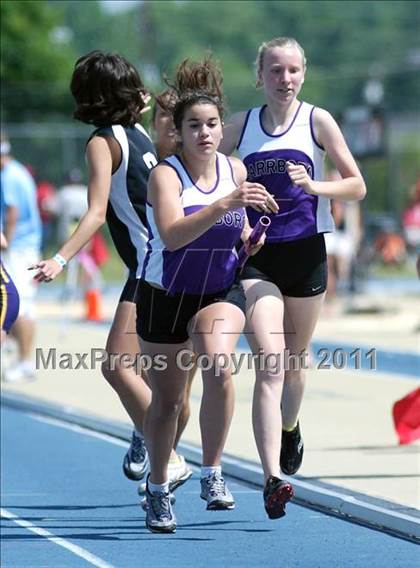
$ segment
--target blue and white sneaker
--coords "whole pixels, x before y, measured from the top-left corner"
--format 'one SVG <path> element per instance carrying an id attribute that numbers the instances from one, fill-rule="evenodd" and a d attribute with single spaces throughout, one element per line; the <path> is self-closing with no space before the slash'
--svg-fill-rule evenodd
<path id="1" fill-rule="evenodd" d="M 149 463 L 148 455 L 144 439 L 143 437 L 138 435 L 136 431 L 133 431 L 131 443 L 129 448 L 124 458 L 123 465 L 123 470 L 126 477 L 134 481 L 140 481 L 145 476 Z"/>
<path id="2" fill-rule="evenodd" d="M 141 501 L 140 504 L 141 507 L 146 513 L 147 509 L 147 498 L 148 497 L 144 496 Z M 176 496 L 172 493 L 170 493 L 170 499 L 171 505 L 174 505 L 176 502 Z"/>
<path id="3" fill-rule="evenodd" d="M 172 509 L 171 496 L 169 492 L 155 492 L 151 493 L 147 488 L 146 493 L 146 526 L 152 533 L 174 533 L 176 530 L 177 524 L 175 516 Z"/>
<path id="4" fill-rule="evenodd" d="M 211 475 L 200 480 L 201 486 L 201 491 L 200 498 L 207 501 L 207 510 L 227 510 L 234 509 L 235 505 L 234 499 L 230 491 L 226 485 L 225 481 L 221 473 L 216 472 Z"/>

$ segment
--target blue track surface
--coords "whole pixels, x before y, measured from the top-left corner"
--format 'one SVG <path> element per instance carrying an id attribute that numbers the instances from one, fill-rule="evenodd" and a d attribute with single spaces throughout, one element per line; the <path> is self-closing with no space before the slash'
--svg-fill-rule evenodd
<path id="1" fill-rule="evenodd" d="M 236 481 L 228 480 L 237 504 L 235 511 L 221 512 L 207 512 L 200 498 L 197 471 L 191 481 L 177 491 L 176 513 L 178 518 L 178 529 L 175 535 L 153 535 L 144 528 L 144 514 L 138 503 L 135 484 L 124 479 L 120 468 L 125 449 L 106 440 L 93 437 L 81 431 L 73 431 L 20 411 L 2 408 L 2 508 L 37 527 L 41 528 L 86 552 L 83 557 L 18 525 L 12 519 L 2 519 L 2 568 L 59 568 L 95 565 L 123 568 L 159 567 L 182 568 L 220 567 L 349 568 L 405 568 L 416 565 L 419 550 L 414 544 L 292 504 L 285 518 L 277 521 L 268 521 L 262 506 L 261 492 Z"/>

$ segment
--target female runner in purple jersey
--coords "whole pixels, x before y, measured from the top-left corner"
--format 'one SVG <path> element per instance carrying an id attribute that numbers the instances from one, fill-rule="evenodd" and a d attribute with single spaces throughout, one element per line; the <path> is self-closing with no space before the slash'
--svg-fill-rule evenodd
<path id="1" fill-rule="evenodd" d="M 246 169 L 238 159 L 227 157 L 217 152 L 222 135 L 221 77 L 211 58 L 197 64 L 184 61 L 178 69 L 174 87 L 179 98 L 173 110 L 174 122 L 182 144 L 179 153 L 164 160 L 151 173 L 148 192 L 149 253 L 144 264 L 140 291 L 142 302 L 138 311 L 137 326 L 142 352 L 157 362 L 148 372 L 152 391 L 152 401 L 145 420 L 145 436 L 150 459 L 150 475 L 147 482 L 146 499 L 146 526 L 153 532 L 169 533 L 176 531 L 176 520 L 172 508 L 167 471 L 168 460 L 175 436 L 177 421 L 188 375 L 182 354 L 192 349 L 198 356 L 205 355 L 210 364 L 202 367 L 203 395 L 200 416 L 203 451 L 201 498 L 207 501 L 207 509 L 230 509 L 234 507 L 234 500 L 222 477 L 220 460 L 233 412 L 234 395 L 229 364 L 229 359 L 245 321 L 243 291 L 235 281 L 237 257 L 233 247 L 240 238 L 247 240 L 250 230 L 245 221 L 244 206 L 254 206 L 260 211 L 277 211 L 277 205 L 260 184 L 246 182 Z M 262 238 L 251 252 L 258 250 L 262 243 Z"/>
<path id="2" fill-rule="evenodd" d="M 154 104 L 152 110 L 151 122 L 152 136 L 159 162 L 172 154 L 176 151 L 176 131 L 173 121 L 172 112 L 168 109 L 175 104 L 177 96 L 174 90 L 169 88 L 154 96 Z M 196 370 L 196 365 L 193 365 L 189 373 L 183 399 L 182 408 L 178 417 L 177 430 L 168 468 L 168 476 L 170 484 L 170 491 L 172 492 L 188 480 L 192 476 L 192 471 L 185 462 L 184 457 L 176 452 L 177 446 L 188 422 L 190 414 L 190 395 L 192 383 Z M 123 466 L 125 471 L 129 463 L 132 469 L 142 471 L 141 465 L 147 457 L 142 451 L 135 451 L 138 447 L 142 448 L 139 443 L 138 436 L 134 430 L 131 445 L 125 457 Z M 143 496 L 146 490 L 146 484 L 143 480 L 138 486 L 138 493 Z M 148 398 L 150 403 L 151 393 Z"/>
<path id="3" fill-rule="evenodd" d="M 169 109 L 175 104 L 177 97 L 173 89 L 169 88 L 155 96 L 155 104 L 153 108 L 151 124 L 154 134 L 154 142 L 157 154 L 160 161 L 176 152 L 176 131 L 171 111 Z M 175 450 L 188 421 L 190 414 L 190 403 L 189 401 L 192 383 L 197 368 L 195 363 L 189 372 L 188 379 L 184 394 L 184 398 L 181 411 L 178 420 L 177 430 L 174 445 Z M 170 468 L 172 463 L 176 464 L 176 456 L 172 456 L 170 463 Z"/>
<path id="4" fill-rule="evenodd" d="M 333 230 L 329 204 L 330 198 L 349 201 L 362 199 L 366 192 L 364 181 L 338 126 L 329 112 L 297 100 L 305 78 L 306 62 L 304 51 L 295 39 L 277 38 L 259 46 L 257 60 L 257 86 L 263 87 L 266 103 L 261 107 L 234 115 L 225 127 L 221 151 L 229 154 L 236 148 L 248 171 L 248 180 L 262 183 L 276 200 L 280 211 L 272 218 L 265 245 L 246 265 L 242 275 L 247 301 L 247 322 L 250 347 L 254 353 L 264 352 L 265 356 L 282 354 L 281 365 L 261 365 L 257 368 L 253 402 L 253 425 L 256 442 L 265 475 L 264 503 L 270 519 L 285 515 L 285 504 L 294 493 L 290 483 L 281 480 L 280 470 L 289 475 L 294 474 L 302 464 L 303 450 L 298 418 L 305 385 L 304 367 L 294 355 L 305 354 L 317 321 L 325 294 L 327 276 L 325 247 L 323 233 Z M 323 182 L 322 165 L 325 152 L 341 174 L 341 180 Z M 250 224 L 255 225 L 256 212 L 249 212 Z"/>

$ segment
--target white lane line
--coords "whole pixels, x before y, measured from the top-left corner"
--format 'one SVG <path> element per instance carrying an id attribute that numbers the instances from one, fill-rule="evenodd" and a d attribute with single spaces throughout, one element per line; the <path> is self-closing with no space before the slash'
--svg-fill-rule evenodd
<path id="1" fill-rule="evenodd" d="M 46 530 L 35 525 L 30 522 L 20 518 L 12 513 L 5 509 L 0 508 L 1 516 L 12 521 L 30 531 L 66 549 L 85 560 L 89 563 L 98 568 L 115 568 L 114 566 L 105 561 L 81 547 L 53 534 Z"/>
<path id="2" fill-rule="evenodd" d="M 323 506 L 328 509 L 378 525 L 387 527 L 414 537 L 420 540 L 420 518 L 360 500 L 351 495 L 321 487 L 301 480 L 284 477 L 291 480 L 295 489 L 295 496 L 307 502 Z M 239 458 L 235 458 L 228 456 L 223 456 L 222 461 L 225 473 L 239 477 L 245 481 L 249 481 L 263 485 L 263 473 L 260 466 L 246 463 Z M 189 453 L 194 448 L 189 446 Z"/>
<path id="3" fill-rule="evenodd" d="M 38 421 L 53 425 L 69 430 L 87 435 L 91 437 L 97 438 L 119 446 L 127 448 L 129 445 L 129 443 L 111 436 L 104 433 L 96 432 L 87 428 L 74 424 L 69 423 L 55 418 L 41 416 L 33 412 L 27 414 Z"/>
<path id="4" fill-rule="evenodd" d="M 358 499 L 351 495 L 323 488 L 301 480 L 293 479 L 296 492 L 296 496 L 308 502 L 320 505 L 360 519 L 379 524 L 404 532 L 419 538 L 420 524 L 419 518 L 375 505 Z M 236 458 L 229 456 L 223 456 L 224 472 L 252 483 L 263 484 L 263 476 L 261 466 L 244 462 L 241 458 Z M 41 416 L 35 413 L 29 413 L 34 419 L 90 436 L 102 439 L 116 445 L 128 447 L 128 443 L 106 434 L 98 433 L 83 427 L 53 418 Z M 200 453 L 196 447 L 184 442 L 179 445 L 184 449 L 187 459 L 189 453 L 192 460 L 200 459 Z"/>
<path id="5" fill-rule="evenodd" d="M 345 515 L 354 517 L 359 520 L 365 521 L 420 539 L 420 518 L 386 508 L 377 506 L 357 499 L 353 496 L 337 491 L 332 491 L 306 482 L 302 480 L 293 479 L 296 491 L 296 496 L 309 503 L 320 506 Z M 263 475 L 261 467 L 240 459 L 228 456 L 224 456 L 222 461 L 225 473 L 249 483 L 259 486 L 263 486 Z M 26 413 L 37 419 L 47 421 L 58 426 L 106 440 L 114 444 L 127 447 L 127 443 L 108 435 L 93 432 L 87 428 L 69 424 L 60 420 L 51 418 L 47 419 L 34 411 Z M 201 453 L 196 446 L 184 442 L 179 445 L 188 462 L 197 464 L 201 463 Z M 194 470 L 200 468 L 192 466 Z M 59 410 L 64 411 L 62 406 Z"/>
<path id="6" fill-rule="evenodd" d="M 407 513 L 402 513 L 386 507 L 382 507 L 356 498 L 343 492 L 331 490 L 302 480 L 284 477 L 290 479 L 295 489 L 295 496 L 308 503 L 324 507 L 335 512 L 377 525 L 403 533 L 420 540 L 420 518 Z M 252 464 L 242 459 L 224 455 L 222 459 L 223 470 L 225 474 L 262 487 L 264 483 L 263 469 L 257 464 Z M 180 445 L 187 461 L 196 461 L 201 459 L 201 453 L 197 447 L 182 441 Z"/>
<path id="7" fill-rule="evenodd" d="M 45 496 L 49 494 L 47 493 L 25 492 L 2 492 L 2 496 L 8 496 L 6 497 L 15 496 L 26 496 L 24 497 L 31 496 L 29 497 L 36 496 Z"/>

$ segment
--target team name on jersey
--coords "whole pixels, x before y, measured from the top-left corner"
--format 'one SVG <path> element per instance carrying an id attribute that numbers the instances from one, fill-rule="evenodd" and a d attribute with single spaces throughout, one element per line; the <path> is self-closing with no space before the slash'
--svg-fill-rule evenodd
<path id="1" fill-rule="evenodd" d="M 237 211 L 232 211 L 234 212 L 229 212 L 225 213 L 222 217 L 218 219 L 215 225 L 224 225 L 230 227 L 238 228 L 242 228 L 244 224 L 244 215 Z"/>
<path id="2" fill-rule="evenodd" d="M 268 158 L 246 163 L 250 180 L 257 179 L 263 175 L 278 174 L 283 174 L 287 172 L 286 165 L 289 162 L 295 165 L 299 165 L 304 166 L 311 178 L 313 177 L 312 166 L 306 162 L 293 160 L 294 159 L 287 160 L 279 158 L 279 159 Z"/>

